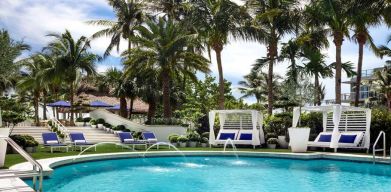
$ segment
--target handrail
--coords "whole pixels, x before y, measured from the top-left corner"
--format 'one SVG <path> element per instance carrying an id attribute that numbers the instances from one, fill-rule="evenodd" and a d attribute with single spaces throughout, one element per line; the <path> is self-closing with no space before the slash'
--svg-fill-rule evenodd
<path id="1" fill-rule="evenodd" d="M 373 153 L 373 162 L 374 164 L 376 160 L 376 156 L 375 156 L 377 151 L 383 151 L 383 157 L 386 157 L 386 135 L 384 131 L 380 131 L 379 135 L 378 136 L 373 145 L 372 151 Z M 376 146 L 382 136 L 383 136 L 383 148 L 376 149 Z"/>
<path id="2" fill-rule="evenodd" d="M 58 128 L 60 131 L 64 136 L 65 137 L 67 137 L 69 133 L 68 129 L 57 119 L 56 118 L 52 118 L 53 123 L 59 126 L 58 127 Z"/>
<path id="3" fill-rule="evenodd" d="M 38 162 L 34 159 L 15 142 L 10 138 L 8 137 L 0 137 L 0 139 L 3 139 L 10 145 L 23 157 L 30 163 L 33 165 L 33 171 L 34 171 L 38 172 L 39 176 L 39 183 L 38 190 L 36 190 L 37 188 L 36 184 L 37 180 L 37 176 L 35 174 L 33 177 L 33 189 L 36 191 L 42 192 L 43 174 L 43 168 L 39 162 Z M 10 173 L 12 173 L 11 171 Z"/>

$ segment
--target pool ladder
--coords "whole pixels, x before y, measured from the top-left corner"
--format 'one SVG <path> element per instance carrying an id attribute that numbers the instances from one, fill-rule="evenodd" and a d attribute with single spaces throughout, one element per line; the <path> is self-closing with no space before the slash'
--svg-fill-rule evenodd
<path id="1" fill-rule="evenodd" d="M 387 157 L 386 156 L 386 135 L 384 131 L 380 131 L 379 135 L 378 136 L 373 145 L 372 151 L 373 153 L 373 164 L 377 163 L 376 162 L 376 152 L 381 152 L 382 150 L 383 154 L 383 158 Z M 383 137 L 383 147 L 381 148 L 376 148 L 377 145 L 380 140 L 381 137 Z"/>
<path id="2" fill-rule="evenodd" d="M 22 178 L 30 177 L 31 178 L 32 176 L 33 182 L 33 190 L 38 192 L 42 192 L 43 174 L 43 169 L 40 163 L 39 163 L 34 159 L 21 147 L 14 141 L 11 138 L 7 137 L 0 137 L 0 140 L 4 140 L 6 142 L 31 164 L 32 164 L 32 170 L 23 171 L 9 170 L 0 170 L 0 179 Z M 0 191 L 7 190 L 19 190 L 16 188 L 1 188 L 0 186 Z M 38 186 L 37 184 L 38 181 Z M 23 188 L 25 187 L 20 187 Z"/>

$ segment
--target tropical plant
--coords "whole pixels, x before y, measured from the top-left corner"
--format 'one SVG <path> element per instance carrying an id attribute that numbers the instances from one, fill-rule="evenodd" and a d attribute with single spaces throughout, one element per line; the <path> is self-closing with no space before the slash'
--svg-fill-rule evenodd
<path id="1" fill-rule="evenodd" d="M 383 59 L 384 56 L 390 57 L 391 59 L 391 48 L 390 48 L 385 45 L 380 45 L 378 49 L 379 49 L 380 55 Z M 391 42 L 391 35 L 389 35 L 387 42 L 387 44 Z M 386 63 L 390 65 L 391 65 L 391 60 L 387 60 Z"/>
<path id="2" fill-rule="evenodd" d="M 335 95 L 336 97 L 335 101 L 337 104 L 341 104 L 341 77 L 342 67 L 341 50 L 343 42 L 345 37 L 349 37 L 349 27 L 351 23 L 349 12 L 349 5 L 346 1 L 340 0 L 321 0 L 319 1 L 313 1 L 306 7 L 304 12 L 306 17 L 306 23 L 310 26 L 321 28 L 326 27 L 328 32 L 333 38 L 333 42 L 336 48 L 335 75 Z"/>
<path id="3" fill-rule="evenodd" d="M 145 26 L 138 27 L 138 32 L 141 34 L 132 40 L 140 46 L 131 50 L 130 57 L 125 61 L 125 65 L 127 65 L 125 74 L 128 76 L 137 76 L 133 74 L 146 69 L 156 72 L 162 83 L 163 101 L 164 117 L 168 119 L 172 117 L 170 95 L 171 81 L 176 74 L 180 73 L 188 75 L 193 80 L 197 79 L 194 72 L 196 71 L 209 72 L 209 61 L 202 56 L 186 49 L 184 49 L 194 43 L 195 34 L 191 34 L 178 24 L 170 20 L 166 21 L 161 18 L 157 21 L 147 21 Z M 188 61 L 185 63 L 182 61 Z M 126 51 L 124 54 L 127 55 Z"/>
<path id="4" fill-rule="evenodd" d="M 353 5 L 350 5 L 350 17 L 353 28 L 354 33 L 352 37 L 355 42 L 359 45 L 358 61 L 357 66 L 357 74 L 355 86 L 355 97 L 354 105 L 357 107 L 359 103 L 360 94 L 361 76 L 363 62 L 364 52 L 364 45 L 368 45 L 378 56 L 378 50 L 376 46 L 373 41 L 372 37 L 370 33 L 369 28 L 375 26 L 380 25 L 382 21 L 382 7 L 385 5 L 380 1 L 356 0 L 354 1 L 348 1 Z"/>
<path id="5" fill-rule="evenodd" d="M 391 67 L 388 65 L 386 65 L 383 69 L 375 72 L 376 79 L 373 84 L 374 84 L 374 87 L 378 92 L 383 94 L 386 100 L 386 107 L 387 105 L 388 109 L 391 109 Z"/>
<path id="6" fill-rule="evenodd" d="M 19 56 L 20 56 L 23 51 L 31 49 L 29 48 L 31 47 L 25 44 L 21 41 L 16 41 L 11 38 L 9 34 L 6 30 L 0 30 L 0 86 L 0 94 L 8 88 L 14 85 L 16 81 L 16 77 L 19 77 L 20 71 L 20 65 L 15 64 L 15 59 Z"/>
<path id="7" fill-rule="evenodd" d="M 243 24 L 250 18 L 246 11 L 235 3 L 229 0 L 206 0 L 202 1 L 192 1 L 192 22 L 195 27 L 202 36 L 205 43 L 207 45 L 210 57 L 210 48 L 215 51 L 219 77 L 219 96 L 218 101 L 219 105 L 219 109 L 224 109 L 224 83 L 223 68 L 221 56 L 224 46 L 229 43 L 229 37 L 236 39 L 250 39 L 251 36 L 247 35 L 249 31 L 247 27 L 243 27 Z"/>
<path id="8" fill-rule="evenodd" d="M 116 16 L 116 21 L 106 20 L 102 20 L 88 21 L 89 24 L 97 25 L 107 27 L 93 34 L 92 37 L 94 39 L 102 37 L 110 37 L 111 39 L 110 43 L 107 48 L 104 54 L 105 57 L 110 55 L 110 53 L 115 46 L 119 52 L 121 39 L 124 39 L 128 41 L 128 53 L 132 47 L 131 39 L 135 36 L 135 28 L 143 23 L 146 16 L 144 12 L 145 6 L 143 1 L 133 0 L 107 0 L 108 4 L 112 7 Z"/>
<path id="9" fill-rule="evenodd" d="M 30 117 L 30 110 L 29 106 L 25 103 L 23 103 L 14 99 L 15 98 L 0 97 L 0 106 L 1 112 L 0 110 L 1 119 L 5 124 L 5 126 L 11 128 L 10 133 L 11 136 L 13 129 L 17 124 L 22 122 L 26 120 L 26 119 Z"/>
<path id="10" fill-rule="evenodd" d="M 68 84 L 69 96 L 69 100 L 71 105 L 70 110 L 71 114 L 70 119 L 71 122 L 74 122 L 74 100 L 75 90 L 79 81 L 84 73 L 88 75 L 94 75 L 96 74 L 94 62 L 101 60 L 99 56 L 90 52 L 89 53 L 90 45 L 90 41 L 86 37 L 82 36 L 77 40 L 73 38 L 70 32 L 67 30 L 62 34 L 49 34 L 48 36 L 55 38 L 53 41 L 49 43 L 45 50 L 49 51 L 50 54 L 56 56 L 56 65 L 52 70 L 48 70 L 54 72 L 53 74 L 55 79 L 60 80 Z"/>
<path id="11" fill-rule="evenodd" d="M 180 21 L 183 17 L 189 10 L 190 9 L 190 5 L 188 1 L 186 0 L 151 0 L 146 2 L 147 6 L 151 11 L 156 12 L 158 16 L 159 15 L 167 16 L 167 19 Z"/>
<path id="12" fill-rule="evenodd" d="M 246 0 L 246 6 L 249 11 L 253 17 L 253 24 L 257 28 L 259 32 L 263 36 L 260 36 L 256 39 L 260 42 L 267 45 L 268 74 L 268 113 L 272 115 L 273 105 L 273 69 L 278 53 L 278 43 L 281 38 L 288 34 L 294 33 L 298 28 L 300 12 L 298 9 L 298 1 L 294 0 L 281 0 L 277 1 L 273 0 Z"/>

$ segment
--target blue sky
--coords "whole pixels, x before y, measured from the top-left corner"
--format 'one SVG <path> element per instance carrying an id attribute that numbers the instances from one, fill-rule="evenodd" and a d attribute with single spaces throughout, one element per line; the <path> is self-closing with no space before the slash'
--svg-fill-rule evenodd
<path id="1" fill-rule="evenodd" d="M 114 15 L 105 0 L 57 0 L 53 1 L 41 0 L 0 0 L 0 28 L 4 28 L 8 30 L 14 39 L 22 39 L 33 47 L 32 52 L 40 51 L 43 47 L 51 39 L 44 36 L 51 32 L 55 32 L 60 33 L 67 29 L 76 37 L 83 35 L 88 37 L 101 28 L 96 26 L 87 25 L 85 21 L 97 19 L 113 19 Z M 240 98 L 240 93 L 236 90 L 237 84 L 250 70 L 251 66 L 257 58 L 266 56 L 266 50 L 265 46 L 255 42 L 231 41 L 223 50 L 222 57 L 224 74 L 225 78 L 232 82 L 234 87 L 234 95 Z M 357 56 L 358 48 L 356 44 L 348 40 L 345 40 L 342 49 L 342 60 L 357 63 Z M 391 34 L 391 30 L 384 26 L 379 26 L 370 30 L 376 44 L 385 44 L 387 36 Z M 376 58 L 373 53 L 366 48 L 364 58 L 364 69 L 370 69 L 376 67 L 383 66 L 385 62 L 379 58 Z M 117 52 L 114 51 L 110 57 L 97 65 L 99 71 L 103 71 L 110 67 L 120 67 L 120 59 Z M 92 51 L 99 54 L 103 53 L 110 39 L 103 38 L 92 41 Z M 326 99 L 334 98 L 334 79 L 325 79 L 321 81 L 326 85 Z M 332 42 L 330 48 L 323 51 L 328 55 L 327 62 L 329 63 L 333 62 L 335 57 L 335 49 Z M 287 63 L 280 63 L 275 66 L 275 72 L 284 75 L 287 67 Z M 213 54 L 211 67 L 212 75 L 217 76 L 217 68 Z M 349 85 L 343 85 L 342 92 L 349 92 Z M 250 103 L 254 102 L 253 97 L 245 100 Z M 126 49 L 125 41 L 121 46 L 122 51 Z M 283 41 L 287 40 L 291 37 L 285 37 Z"/>

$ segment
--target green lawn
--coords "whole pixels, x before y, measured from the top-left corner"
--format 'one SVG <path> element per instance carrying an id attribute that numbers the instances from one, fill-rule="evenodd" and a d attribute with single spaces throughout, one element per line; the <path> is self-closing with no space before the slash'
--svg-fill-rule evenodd
<path id="1" fill-rule="evenodd" d="M 77 155 L 81 152 L 80 151 L 58 152 L 50 153 L 50 149 L 39 146 L 36 153 L 31 154 L 34 159 L 41 159 L 57 157 Z M 133 151 L 128 149 L 122 149 L 121 147 L 105 144 L 107 145 L 101 145 L 97 146 L 97 151 L 88 151 L 83 154 L 95 154 L 105 153 L 126 152 Z M 8 168 L 13 165 L 23 162 L 25 162 L 24 158 L 18 154 L 7 154 L 4 168 Z M 290 150 L 284 149 L 271 149 L 263 148 L 259 149 L 245 148 L 238 148 L 239 151 L 247 151 L 270 152 L 290 152 Z M 182 151 L 192 151 L 196 150 L 213 151 L 222 151 L 222 148 L 192 148 L 186 147 L 188 148 L 178 148 Z M 159 150 L 160 151 L 174 150 L 166 147 L 161 146 Z M 140 149 L 137 151 L 143 152 L 145 149 Z M 155 148 L 149 151 L 157 151 L 157 149 Z M 231 148 L 226 150 L 232 150 Z"/>

